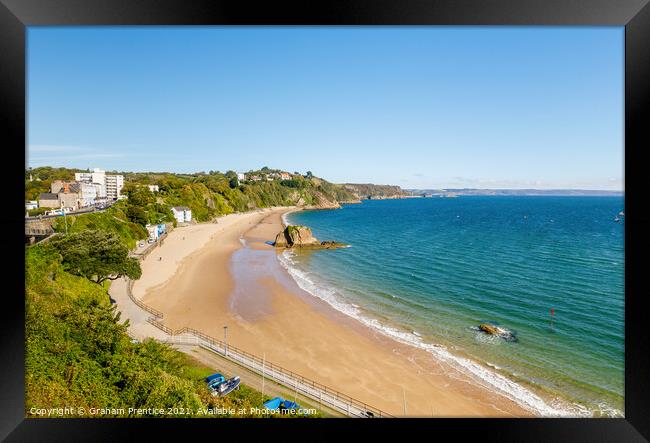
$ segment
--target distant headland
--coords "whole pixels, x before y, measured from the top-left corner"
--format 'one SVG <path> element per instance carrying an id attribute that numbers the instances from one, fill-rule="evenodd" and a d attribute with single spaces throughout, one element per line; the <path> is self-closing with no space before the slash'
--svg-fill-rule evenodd
<path id="1" fill-rule="evenodd" d="M 487 189 L 465 188 L 447 188 L 445 189 L 405 189 L 404 193 L 410 196 L 428 196 L 453 197 L 462 195 L 489 196 L 620 196 L 624 195 L 624 191 L 604 190 L 559 189 Z"/>

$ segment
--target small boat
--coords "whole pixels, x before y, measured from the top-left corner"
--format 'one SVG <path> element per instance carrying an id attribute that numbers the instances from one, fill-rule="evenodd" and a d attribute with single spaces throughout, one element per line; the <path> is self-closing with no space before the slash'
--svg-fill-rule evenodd
<path id="1" fill-rule="evenodd" d="M 215 373 L 205 378 L 206 383 L 208 383 L 218 378 L 224 378 L 222 374 L 218 373 Z"/>
<path id="2" fill-rule="evenodd" d="M 239 388 L 240 382 L 240 376 L 236 376 L 226 381 L 221 383 L 212 391 L 212 395 L 215 396 L 217 395 L 221 397 L 228 394 L 234 390 Z"/>
<path id="3" fill-rule="evenodd" d="M 624 216 L 624 211 L 620 211 L 618 215 L 620 216 Z"/>
<path id="4" fill-rule="evenodd" d="M 300 409 L 300 405 L 296 403 L 289 400 L 286 400 L 280 397 L 276 397 L 264 403 L 263 402 L 264 407 L 271 410 L 289 410 Z"/>
<path id="5" fill-rule="evenodd" d="M 264 407 L 271 410 L 275 410 L 279 409 L 280 405 L 286 400 L 280 397 L 276 397 L 264 403 L 263 404 Z"/>
<path id="6" fill-rule="evenodd" d="M 291 410 L 300 409 L 300 405 L 299 405 L 295 402 L 289 400 L 285 400 L 280 406 L 280 409 L 283 410 Z"/>
<path id="7" fill-rule="evenodd" d="M 226 380 L 224 376 L 220 374 L 213 374 L 217 376 L 213 378 L 207 382 L 207 386 L 208 388 L 213 390 L 217 388 L 220 384 L 224 383 Z"/>
<path id="8" fill-rule="evenodd" d="M 620 220 L 618 216 L 616 217 L 615 217 L 614 221 L 617 222 L 621 221 Z"/>

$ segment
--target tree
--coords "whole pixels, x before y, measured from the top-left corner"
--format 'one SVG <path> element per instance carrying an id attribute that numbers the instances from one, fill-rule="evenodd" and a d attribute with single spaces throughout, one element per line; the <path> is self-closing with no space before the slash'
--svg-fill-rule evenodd
<path id="1" fill-rule="evenodd" d="M 144 226 L 148 223 L 148 219 L 147 214 L 141 206 L 137 206 L 132 204 L 128 204 L 127 208 L 126 213 L 127 218 L 132 222 Z"/>
<path id="2" fill-rule="evenodd" d="M 129 187 L 127 192 L 129 204 L 144 207 L 150 204 L 155 202 L 155 197 L 148 187 L 142 186 L 132 186 L 134 187 Z"/>
<path id="3" fill-rule="evenodd" d="M 111 232 L 95 230 L 85 230 L 55 240 L 50 243 L 62 256 L 62 263 L 66 271 L 72 274 L 82 276 L 100 285 L 106 280 L 115 280 L 124 276 L 134 279 L 140 278 L 142 271 L 138 260 L 128 256 L 128 248 L 122 244 L 118 236 Z"/>
<path id="4" fill-rule="evenodd" d="M 238 187 L 239 186 L 239 182 L 237 177 L 236 176 L 232 178 L 231 178 L 229 182 L 229 187 L 233 189 Z"/>
<path id="5" fill-rule="evenodd" d="M 307 171 L 306 174 L 306 178 L 310 179 L 314 176 L 313 175 L 311 171 Z"/>

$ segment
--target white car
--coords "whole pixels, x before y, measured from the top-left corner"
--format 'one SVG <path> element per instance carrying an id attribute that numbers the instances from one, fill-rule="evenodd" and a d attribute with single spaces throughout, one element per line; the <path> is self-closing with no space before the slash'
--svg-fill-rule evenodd
<path id="1" fill-rule="evenodd" d="M 142 248 L 143 247 L 145 246 L 145 243 L 143 242 L 141 242 L 137 245 Z"/>

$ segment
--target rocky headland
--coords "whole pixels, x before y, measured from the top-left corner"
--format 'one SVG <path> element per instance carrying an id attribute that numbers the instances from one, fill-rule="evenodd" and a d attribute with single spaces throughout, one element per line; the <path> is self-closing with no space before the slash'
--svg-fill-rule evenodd
<path id="1" fill-rule="evenodd" d="M 333 241 L 320 241 L 314 237 L 309 227 L 301 226 L 289 225 L 282 231 L 277 234 L 273 246 L 283 248 L 294 248 L 317 249 L 333 249 L 346 247 L 349 245 Z"/>

